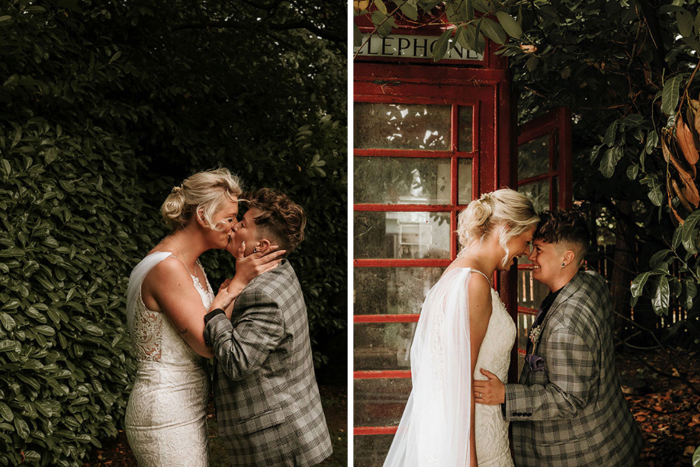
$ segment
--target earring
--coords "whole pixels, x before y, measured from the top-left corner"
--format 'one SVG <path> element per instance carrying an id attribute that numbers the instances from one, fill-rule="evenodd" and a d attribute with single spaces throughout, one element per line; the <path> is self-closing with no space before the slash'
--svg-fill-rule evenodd
<path id="1" fill-rule="evenodd" d="M 561 267 L 563 268 L 567 265 L 565 263 L 562 263 Z"/>
<path id="2" fill-rule="evenodd" d="M 257 247 L 254 247 L 253 252 L 253 253 L 257 253 Z"/>

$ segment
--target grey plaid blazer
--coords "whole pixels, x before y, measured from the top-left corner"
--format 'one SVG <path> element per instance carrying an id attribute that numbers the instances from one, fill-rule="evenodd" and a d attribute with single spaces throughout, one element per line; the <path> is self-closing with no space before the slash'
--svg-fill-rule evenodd
<path id="1" fill-rule="evenodd" d="M 605 280 L 595 272 L 579 272 L 561 291 L 544 319 L 539 339 L 531 351 L 544 359 L 544 370 L 535 372 L 526 363 L 520 377 L 519 384 L 506 384 L 505 416 L 511 422 L 516 466 L 594 466 L 599 467 L 634 466 L 642 450 L 643 438 L 622 394 L 615 366 L 612 302 Z"/>
<path id="2" fill-rule="evenodd" d="M 253 279 L 236 301 L 231 321 L 221 314 L 211 319 L 205 327 L 205 340 L 212 343 L 217 361 L 214 378 L 214 395 L 219 433 L 227 445 L 232 466 L 306 466 L 318 464 L 332 453 L 332 447 L 314 372 L 306 308 L 298 279 L 289 262 L 285 260 L 277 268 Z"/>

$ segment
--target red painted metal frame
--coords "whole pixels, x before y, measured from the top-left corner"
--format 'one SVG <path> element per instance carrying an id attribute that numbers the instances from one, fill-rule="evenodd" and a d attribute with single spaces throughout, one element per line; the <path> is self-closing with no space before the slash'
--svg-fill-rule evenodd
<path id="1" fill-rule="evenodd" d="M 416 157 L 451 158 L 451 181 L 450 204 L 444 205 L 355 204 L 354 211 L 393 212 L 449 212 L 451 225 L 456 230 L 458 212 L 467 205 L 458 204 L 458 160 L 472 159 L 472 200 L 481 194 L 506 186 L 515 187 L 515 170 L 517 166 L 512 159 L 514 138 L 511 123 L 510 81 L 505 59 L 493 54 L 497 47 L 488 41 L 484 61 L 442 61 L 437 64 L 424 60 L 408 60 L 359 56 L 354 60 L 354 102 L 451 105 L 451 150 L 436 151 L 393 149 L 354 149 L 354 157 Z M 453 233 L 450 239 L 450 259 L 354 259 L 354 267 L 446 267 L 456 258 L 458 247 L 457 234 Z M 458 151 L 458 112 L 460 106 L 473 106 L 472 123 L 472 152 Z M 514 271 L 495 277 L 495 286 L 510 309 L 515 309 L 515 286 L 508 284 L 517 284 L 517 275 Z M 354 315 L 354 323 L 380 323 L 417 322 L 420 314 L 404 315 Z M 353 373 L 354 379 L 411 378 L 410 371 L 400 370 L 357 371 Z M 393 434 L 397 427 L 354 427 L 354 435 Z M 393 33 L 413 34 L 418 32 L 400 30 Z M 443 30 L 434 28 L 436 35 Z"/>
<path id="2" fill-rule="evenodd" d="M 561 209 L 569 209 L 572 205 L 572 174 L 571 121 L 570 109 L 561 107 L 520 126 L 518 130 L 517 147 L 545 135 L 549 135 L 549 172 L 518 181 L 518 187 L 535 182 L 548 180 L 550 188 L 550 196 L 549 205 L 550 209 L 557 207 Z M 517 299 L 515 305 L 508 309 L 515 310 L 521 314 L 536 315 L 537 311 L 531 308 L 517 305 Z M 513 364 L 518 355 L 525 355 L 525 351 L 516 347 L 511 358 Z M 555 205 L 553 188 L 555 179 L 559 179 L 560 183 L 556 195 L 558 199 Z M 518 270 L 525 270 L 532 269 L 532 264 L 518 264 Z M 558 146 L 554 147 L 553 140 L 555 130 L 558 134 Z M 517 378 L 512 364 L 509 378 Z M 513 314 L 513 316 L 517 323 L 517 315 Z M 555 171 L 555 161 L 557 167 Z"/>

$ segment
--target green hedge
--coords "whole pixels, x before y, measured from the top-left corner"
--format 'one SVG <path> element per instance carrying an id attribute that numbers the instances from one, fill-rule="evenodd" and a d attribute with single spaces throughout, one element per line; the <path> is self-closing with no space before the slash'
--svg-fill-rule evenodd
<path id="1" fill-rule="evenodd" d="M 144 244 L 152 244 L 160 231 L 153 209 L 142 202 L 143 191 L 132 176 L 140 167 L 128 146 L 97 127 L 87 128 L 82 136 L 69 135 L 39 117 L 0 135 L 0 146 L 5 156 L 0 161 L 0 217 L 3 227 L 0 233 L 0 304 L 0 369 L 3 375 L 0 386 L 0 464 L 79 465 L 88 443 L 99 447 L 99 438 L 117 435 L 117 421 L 123 418 L 127 393 L 134 368 L 124 316 L 124 294 L 130 269 L 140 256 Z"/>
<path id="2" fill-rule="evenodd" d="M 174 25 L 200 20 L 203 11 L 193 5 L 150 0 L 116 3 L 105 0 L 62 0 L 35 5 L 26 0 L 0 0 L 0 313 L 0 465 L 81 465 L 91 448 L 123 426 L 123 417 L 135 368 L 124 314 L 126 285 L 131 268 L 166 234 L 157 210 L 174 184 L 196 171 L 225 165 L 241 177 L 246 188 L 268 186 L 282 189 L 308 211 L 308 238 L 291 258 L 304 289 L 313 341 L 345 332 L 346 300 L 347 194 L 344 107 L 344 59 L 301 31 L 287 32 L 281 46 L 278 38 L 261 33 L 254 42 L 246 42 L 249 31 L 174 30 Z M 209 252 L 202 259 L 214 287 L 233 272 L 233 262 L 226 252 Z M 222 4 L 212 14 L 243 16 L 252 7 Z M 317 365 L 328 360 L 323 348 L 316 347 L 314 355 Z"/>

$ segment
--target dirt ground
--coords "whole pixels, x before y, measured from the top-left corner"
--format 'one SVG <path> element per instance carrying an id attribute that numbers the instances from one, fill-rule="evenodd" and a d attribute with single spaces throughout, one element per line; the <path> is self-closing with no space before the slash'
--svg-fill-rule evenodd
<path id="1" fill-rule="evenodd" d="M 626 350 L 617 356 L 618 370 L 625 383 L 632 381 L 632 385 L 642 385 L 635 394 L 626 396 L 631 410 L 644 433 L 645 445 L 639 465 L 643 467 L 664 467 L 689 466 L 694 452 L 700 445 L 700 352 L 676 351 L 656 350 Z M 334 448 L 333 456 L 324 462 L 324 466 L 347 466 L 347 390 L 345 385 L 337 384 L 320 384 L 321 394 Z M 129 449 L 125 435 L 122 431 L 117 439 L 102 440 L 103 448 L 93 451 L 89 461 L 83 464 L 87 467 L 105 466 L 120 467 L 133 467 L 137 465 Z M 227 465 L 225 449 L 216 435 L 213 406 L 209 413 L 211 467 Z"/>
<path id="2" fill-rule="evenodd" d="M 617 368 L 624 382 L 634 381 L 645 386 L 638 389 L 636 394 L 626 396 L 631 409 L 644 434 L 645 444 L 639 465 L 646 467 L 674 466 L 689 466 L 694 452 L 700 445 L 700 352 L 655 350 L 628 350 L 617 356 Z"/>
<path id="3" fill-rule="evenodd" d="M 320 465 L 330 467 L 336 467 L 347 466 L 347 388 L 343 385 L 327 385 L 321 384 L 319 387 L 333 446 L 333 454 Z M 101 440 L 103 447 L 92 452 L 89 460 L 83 463 L 84 467 L 108 466 L 113 467 L 137 467 L 137 463 L 130 449 L 124 432 L 120 430 L 119 437 L 110 439 Z M 216 426 L 213 403 L 209 404 L 208 423 L 210 435 L 210 467 L 221 467 L 229 465 L 225 448 L 216 434 Z"/>

